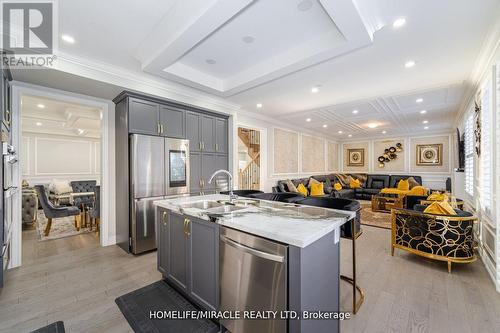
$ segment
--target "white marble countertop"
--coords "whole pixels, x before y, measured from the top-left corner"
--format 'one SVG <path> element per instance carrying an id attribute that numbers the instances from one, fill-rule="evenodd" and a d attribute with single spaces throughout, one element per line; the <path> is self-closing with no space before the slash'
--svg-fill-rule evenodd
<path id="1" fill-rule="evenodd" d="M 340 226 L 355 216 L 355 212 L 344 211 L 338 210 L 268 201 L 240 197 L 237 206 L 244 205 L 243 209 L 217 216 L 216 223 L 245 232 L 302 248 L 306 247 L 336 229 L 338 240 Z M 229 197 L 225 195 L 207 195 L 203 196 L 187 196 L 155 201 L 155 205 L 178 213 L 209 220 L 214 210 L 208 209 L 201 209 L 185 206 L 193 203 L 207 201 L 228 201 Z"/>

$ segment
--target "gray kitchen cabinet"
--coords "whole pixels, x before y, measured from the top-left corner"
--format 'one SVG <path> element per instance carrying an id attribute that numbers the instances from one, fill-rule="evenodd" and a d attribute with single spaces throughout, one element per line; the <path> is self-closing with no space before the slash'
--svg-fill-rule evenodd
<path id="1" fill-rule="evenodd" d="M 222 169 L 228 170 L 228 156 L 224 154 L 217 154 L 216 157 L 216 168 L 217 170 Z"/>
<path id="2" fill-rule="evenodd" d="M 161 105 L 159 114 L 160 132 L 161 135 L 167 137 L 184 139 L 186 136 L 185 126 L 186 118 L 186 113 L 184 110 L 180 109 Z"/>
<path id="3" fill-rule="evenodd" d="M 128 120 L 129 128 L 129 133 L 143 134 L 150 135 L 159 135 L 159 104 L 152 102 L 134 98 L 129 98 Z"/>
<path id="4" fill-rule="evenodd" d="M 200 124 L 201 120 L 201 116 L 199 113 L 191 112 L 186 112 L 186 137 L 190 142 L 190 152 L 197 152 L 201 151 L 201 128 Z"/>
<path id="5" fill-rule="evenodd" d="M 203 191 L 208 190 L 215 190 L 215 181 L 211 184 L 207 183 L 212 175 L 217 169 L 216 158 L 215 154 L 202 154 L 201 159 L 201 163 L 202 169 L 201 170 L 202 185 Z"/>
<path id="6" fill-rule="evenodd" d="M 201 115 L 201 134 L 202 150 L 205 152 L 215 152 L 215 129 L 216 117 L 209 115 Z"/>
<path id="7" fill-rule="evenodd" d="M 201 191 L 202 165 L 201 160 L 201 153 L 199 152 L 192 152 L 194 151 L 190 152 L 190 193 L 195 194 L 199 194 Z"/>
<path id="8" fill-rule="evenodd" d="M 227 119 L 221 118 L 216 118 L 215 124 L 216 124 L 215 128 L 216 128 L 215 132 L 216 140 L 215 147 L 215 151 L 218 153 L 226 153 L 227 155 L 228 149 L 228 123 Z"/>
<path id="9" fill-rule="evenodd" d="M 169 236 L 168 219 L 168 211 L 163 208 L 157 208 L 157 217 L 156 230 L 158 231 L 156 236 L 157 238 L 157 249 L 158 247 L 157 256 L 157 268 L 163 275 L 167 275 L 168 259 L 168 252 L 169 244 L 168 240 Z"/>
<path id="10" fill-rule="evenodd" d="M 186 217 L 191 221 L 188 225 L 190 229 L 189 243 L 190 249 L 190 254 L 188 262 L 189 268 L 189 294 L 199 305 L 208 310 L 216 310 L 218 307 L 219 288 L 218 284 L 219 238 L 219 225 L 215 223 L 190 217 Z"/>
<path id="11" fill-rule="evenodd" d="M 186 293 L 188 289 L 188 244 L 185 226 L 185 220 L 184 216 L 171 212 L 169 213 L 168 228 L 167 271 L 166 278 Z"/>

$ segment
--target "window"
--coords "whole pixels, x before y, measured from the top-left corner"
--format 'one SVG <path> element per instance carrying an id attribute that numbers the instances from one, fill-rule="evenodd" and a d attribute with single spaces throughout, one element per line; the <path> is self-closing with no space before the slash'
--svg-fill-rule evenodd
<path id="1" fill-rule="evenodd" d="M 464 146 L 465 154 L 465 189 L 466 193 L 472 197 L 474 194 L 474 144 L 473 123 L 474 125 L 473 114 L 467 117 L 465 124 L 464 134 L 465 148 Z"/>
<path id="2" fill-rule="evenodd" d="M 484 87 L 481 99 L 481 139 L 480 170 L 480 184 L 481 188 L 480 199 L 481 207 L 486 214 L 491 214 L 492 200 L 492 184 L 493 180 L 492 175 L 492 146 L 491 142 L 492 124 L 492 118 L 490 102 L 491 100 L 491 80 L 489 80 Z"/>

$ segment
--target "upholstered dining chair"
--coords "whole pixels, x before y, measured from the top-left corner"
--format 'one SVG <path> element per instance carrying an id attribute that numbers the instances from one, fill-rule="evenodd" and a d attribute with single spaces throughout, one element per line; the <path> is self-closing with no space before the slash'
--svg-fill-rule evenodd
<path id="1" fill-rule="evenodd" d="M 49 235 L 52 224 L 52 220 L 56 218 L 61 218 L 71 216 L 79 216 L 80 212 L 79 208 L 75 206 L 55 206 L 51 203 L 49 199 L 44 185 L 35 185 L 35 186 L 40 204 L 48 221 L 46 227 L 44 231 L 44 235 L 47 236 Z M 76 226 L 76 219 L 75 224 Z"/>
<path id="2" fill-rule="evenodd" d="M 85 195 L 83 196 L 75 196 L 73 200 L 73 205 L 79 207 L 81 211 L 82 215 L 82 223 L 87 227 L 87 220 L 86 216 L 87 208 L 91 206 L 94 200 L 93 195 Z M 77 181 L 71 181 L 70 183 L 73 193 L 87 193 L 94 192 L 94 188 L 98 182 L 95 180 L 79 180 Z"/>
<path id="3" fill-rule="evenodd" d="M 89 210 L 89 215 L 91 220 L 90 227 L 92 230 L 92 224 L 95 224 L 97 233 L 99 236 L 100 230 L 100 186 L 95 186 L 94 189 L 94 200 L 92 205 L 90 209 Z"/>

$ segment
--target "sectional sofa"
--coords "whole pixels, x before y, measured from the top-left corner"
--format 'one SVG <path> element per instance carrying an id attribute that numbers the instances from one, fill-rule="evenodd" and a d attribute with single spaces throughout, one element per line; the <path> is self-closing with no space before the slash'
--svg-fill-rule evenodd
<path id="1" fill-rule="evenodd" d="M 377 194 L 384 188 L 395 188 L 400 180 L 412 177 L 422 186 L 422 180 L 421 176 L 407 175 L 394 175 L 372 174 L 353 174 L 342 174 L 352 176 L 352 177 L 361 181 L 361 187 L 356 189 L 348 188 L 344 188 L 339 191 L 337 191 L 332 188 L 325 187 L 325 194 L 338 198 L 354 199 L 359 200 L 370 200 L 372 196 Z M 326 175 L 316 175 L 306 178 L 290 179 L 295 186 L 297 186 L 302 183 L 307 187 L 309 183 L 309 179 L 313 178 L 320 182 L 327 184 L 329 183 L 333 186 L 336 183 L 340 183 L 339 174 L 330 174 Z M 275 192 L 290 192 L 286 184 L 287 180 L 279 180 L 273 190 Z"/>

